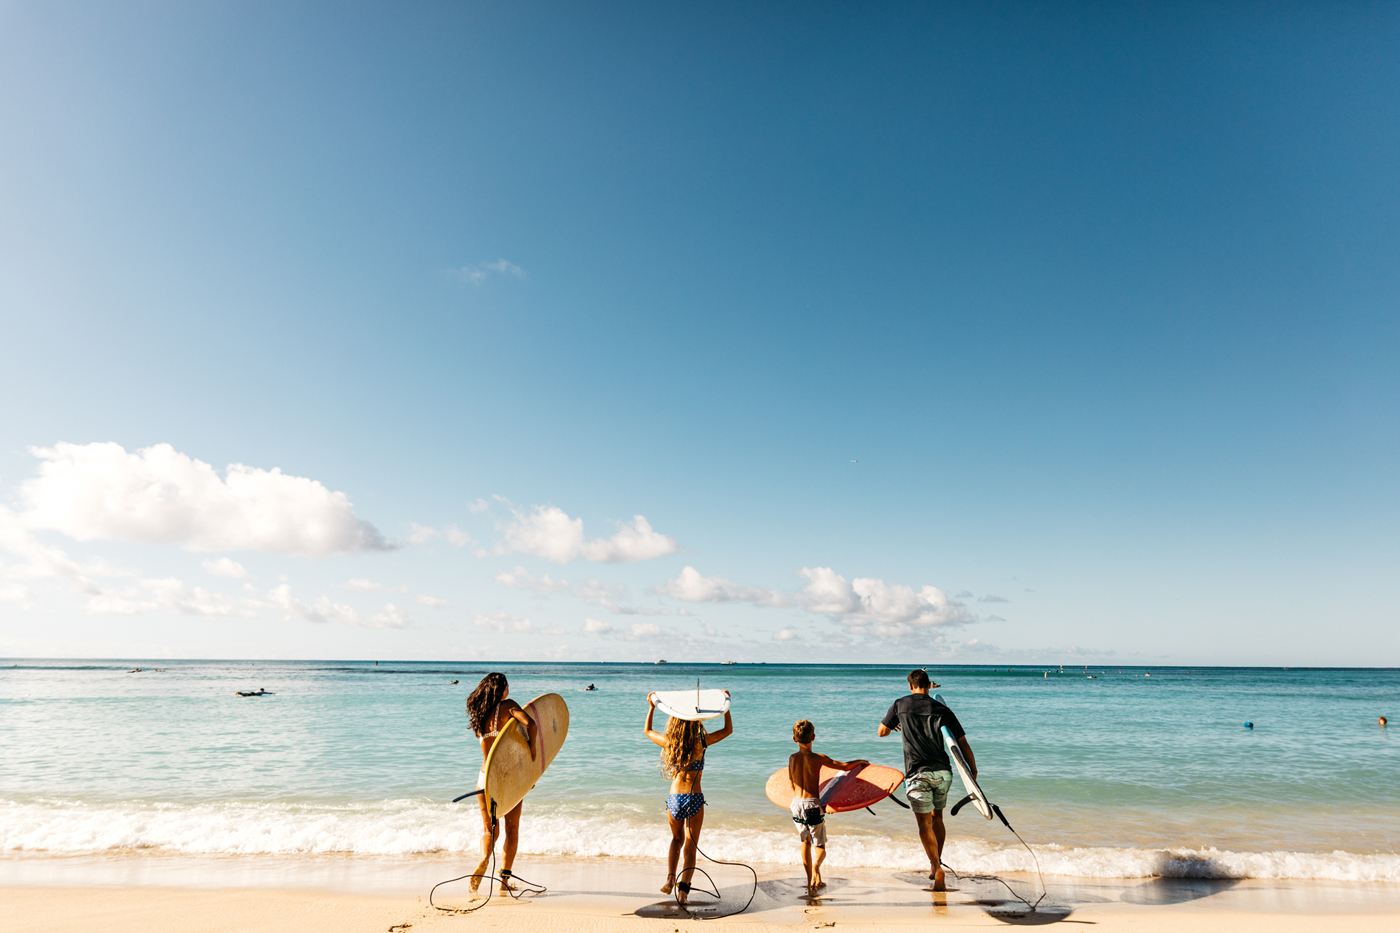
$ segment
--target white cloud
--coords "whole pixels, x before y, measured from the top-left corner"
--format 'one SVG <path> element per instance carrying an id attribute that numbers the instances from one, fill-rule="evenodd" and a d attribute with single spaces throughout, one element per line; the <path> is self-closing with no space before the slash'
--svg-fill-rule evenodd
<path id="1" fill-rule="evenodd" d="M 652 623 L 633 623 L 629 628 L 630 633 L 633 638 L 641 639 L 654 638 L 661 636 L 664 633 L 660 627 Z"/>
<path id="2" fill-rule="evenodd" d="M 704 577 L 693 567 L 686 565 L 676 578 L 652 589 L 656 593 L 691 602 L 747 602 L 759 606 L 778 607 L 791 604 L 775 590 L 756 587 L 743 587 L 721 576 Z"/>
<path id="3" fill-rule="evenodd" d="M 103 591 L 93 595 L 86 605 L 87 612 L 95 614 L 136 614 L 163 608 L 183 615 L 224 616 L 232 614 L 234 609 L 232 599 L 222 594 L 212 593 L 200 587 L 189 588 L 180 580 L 174 578 L 143 579 L 136 585 L 118 590 Z"/>
<path id="4" fill-rule="evenodd" d="M 223 557 L 216 560 L 211 560 L 202 562 L 203 569 L 212 576 L 235 579 L 252 579 L 252 575 L 239 563 L 227 557 Z"/>
<path id="5" fill-rule="evenodd" d="M 356 578 L 348 580 L 345 587 L 359 592 L 380 593 L 406 593 L 410 590 L 407 586 L 391 587 L 365 579 Z"/>
<path id="6" fill-rule="evenodd" d="M 212 466 L 179 453 L 170 444 L 160 444 L 129 453 L 117 443 L 57 444 L 51 448 L 30 448 L 42 462 L 36 477 L 23 483 L 18 491 L 26 507 L 20 518 L 28 528 L 55 530 L 81 541 L 106 539 L 180 545 L 191 550 L 253 550 L 312 556 L 385 549 L 389 547 L 375 527 L 357 517 L 345 493 L 331 491 L 315 480 L 237 464 L 230 465 L 222 478 Z"/>
<path id="7" fill-rule="evenodd" d="M 1009 599 L 998 595 L 989 594 L 979 598 L 978 602 L 987 603 L 1007 603 L 1011 601 Z"/>
<path id="8" fill-rule="evenodd" d="M 536 506 L 529 514 L 513 509 L 514 520 L 504 527 L 502 539 L 496 544 L 496 554 L 515 553 L 529 554 L 561 564 L 576 560 L 595 562 L 629 562 L 649 560 L 676 552 L 680 548 L 675 539 L 654 531 L 645 517 L 637 514 L 630 522 L 622 523 L 615 534 L 607 538 L 585 538 L 582 519 L 572 518 L 556 506 Z"/>
<path id="9" fill-rule="evenodd" d="M 23 584 L 0 581 L 0 602 L 22 604 L 29 604 L 33 602 L 33 593 Z"/>
<path id="10" fill-rule="evenodd" d="M 468 511 L 474 514 L 478 514 L 486 511 L 489 507 L 489 502 L 483 498 L 478 498 L 468 504 Z"/>
<path id="11" fill-rule="evenodd" d="M 422 594 L 415 596 L 415 601 L 422 605 L 438 609 L 449 608 L 451 604 L 448 600 L 437 598 Z"/>
<path id="12" fill-rule="evenodd" d="M 410 523 L 411 530 L 407 540 L 414 544 L 423 544 L 437 537 L 441 534 L 436 528 L 420 525 L 416 523 Z"/>
<path id="13" fill-rule="evenodd" d="M 336 603 L 324 594 L 309 604 L 298 599 L 292 594 L 290 585 L 282 584 L 268 593 L 268 598 L 272 604 L 283 609 L 289 616 L 316 623 L 338 622 L 355 627 L 388 628 L 405 628 L 411 623 L 412 619 L 390 603 L 386 604 L 380 612 L 369 618 L 362 617 L 353 607 Z"/>
<path id="14" fill-rule="evenodd" d="M 858 578 L 849 583 L 829 567 L 801 568 L 798 573 L 809 581 L 800 594 L 804 605 L 809 611 L 832 616 L 853 629 L 886 638 L 899 638 L 916 630 L 971 622 L 975 619 L 960 606 L 951 602 L 943 591 L 933 586 L 924 586 L 917 591 L 903 585 L 888 585 L 878 579 Z"/>
<path id="15" fill-rule="evenodd" d="M 528 618 L 516 616 L 506 613 L 476 613 L 473 618 L 474 624 L 479 628 L 499 633 L 516 633 L 525 634 L 536 633 L 538 630 Z"/>
<path id="16" fill-rule="evenodd" d="M 441 530 L 430 526 L 426 526 L 411 522 L 408 542 L 414 544 L 423 544 L 442 536 L 454 547 L 461 548 L 473 543 L 473 538 L 454 524 L 447 525 Z"/>
<path id="17" fill-rule="evenodd" d="M 772 639 L 778 641 L 789 641 L 797 638 L 796 632 L 790 629 L 785 628 L 772 634 Z"/>
<path id="18" fill-rule="evenodd" d="M 583 630 L 586 634 L 607 634 L 613 632 L 613 626 L 607 622 L 590 618 L 585 618 L 585 622 Z"/>
<path id="19" fill-rule="evenodd" d="M 503 259 L 499 259 L 493 262 L 484 262 L 452 270 L 451 275 L 465 284 L 480 286 L 492 274 L 503 275 L 521 279 L 526 278 L 526 273 L 517 265 Z"/>
<path id="20" fill-rule="evenodd" d="M 524 567 L 518 566 L 509 571 L 503 571 L 497 574 L 493 578 L 496 582 L 512 588 L 529 590 L 542 593 L 555 592 L 569 588 L 566 580 L 553 580 L 546 574 L 538 578 L 531 575 Z"/>

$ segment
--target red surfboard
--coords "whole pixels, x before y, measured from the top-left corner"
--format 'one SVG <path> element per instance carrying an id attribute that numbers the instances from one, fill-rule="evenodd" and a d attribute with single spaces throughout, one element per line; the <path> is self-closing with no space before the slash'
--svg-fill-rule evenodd
<path id="1" fill-rule="evenodd" d="M 881 801 L 900 785 L 904 778 L 903 773 L 895 769 L 877 765 L 863 765 L 844 773 L 829 767 L 822 767 L 819 776 L 821 794 L 826 800 L 824 812 L 829 813 L 847 812 L 861 809 Z M 775 772 L 768 780 L 765 788 L 768 798 L 780 807 L 789 808 L 793 795 L 788 769 L 784 767 Z"/>

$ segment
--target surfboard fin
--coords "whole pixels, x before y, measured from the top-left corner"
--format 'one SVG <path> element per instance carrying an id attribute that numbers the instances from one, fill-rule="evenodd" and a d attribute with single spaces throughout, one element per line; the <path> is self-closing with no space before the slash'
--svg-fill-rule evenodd
<path id="1" fill-rule="evenodd" d="M 871 806 L 866 806 L 865 809 L 873 815 L 876 815 L 875 812 Z"/>
<path id="2" fill-rule="evenodd" d="M 462 795 L 452 800 L 453 804 L 464 799 L 484 793 L 484 790 L 476 790 Z"/>
<path id="3" fill-rule="evenodd" d="M 953 806 L 950 811 L 950 816 L 956 816 L 960 809 L 970 802 L 974 800 L 974 795 L 969 794 Z M 1005 822 L 1004 817 L 1002 822 Z"/>
<path id="4" fill-rule="evenodd" d="M 910 809 L 910 806 L 892 793 L 891 793 L 888 798 L 894 802 L 898 805 L 905 809 Z"/>

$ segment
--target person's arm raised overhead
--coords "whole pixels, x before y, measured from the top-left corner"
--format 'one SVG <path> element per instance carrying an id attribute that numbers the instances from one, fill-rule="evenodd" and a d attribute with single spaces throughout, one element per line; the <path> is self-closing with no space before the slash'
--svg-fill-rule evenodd
<path id="1" fill-rule="evenodd" d="M 707 746 L 712 745 L 731 735 L 733 731 L 732 716 L 727 709 L 724 715 L 724 726 L 715 732 L 706 734 L 705 742 Z M 725 695 L 729 698 L 729 691 L 725 690 Z"/>
<path id="2" fill-rule="evenodd" d="M 664 748 L 665 744 L 665 736 L 657 732 L 653 729 L 653 721 L 655 709 L 655 693 L 649 693 L 647 698 L 648 704 L 648 710 L 645 722 L 644 729 L 647 738 L 655 744 Z"/>

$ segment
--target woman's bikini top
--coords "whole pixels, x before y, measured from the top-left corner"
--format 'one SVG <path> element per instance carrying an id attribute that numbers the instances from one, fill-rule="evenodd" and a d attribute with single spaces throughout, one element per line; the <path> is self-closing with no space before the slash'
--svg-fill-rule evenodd
<path id="1" fill-rule="evenodd" d="M 696 772 L 700 772 L 704 770 L 705 762 L 705 753 L 703 748 L 702 750 L 702 754 L 699 759 L 693 761 L 684 769 L 687 771 Z"/>

